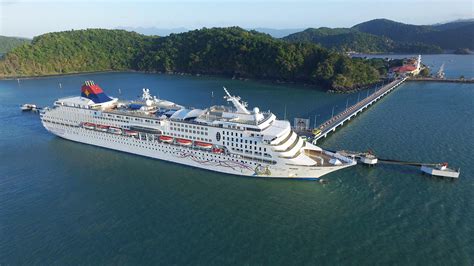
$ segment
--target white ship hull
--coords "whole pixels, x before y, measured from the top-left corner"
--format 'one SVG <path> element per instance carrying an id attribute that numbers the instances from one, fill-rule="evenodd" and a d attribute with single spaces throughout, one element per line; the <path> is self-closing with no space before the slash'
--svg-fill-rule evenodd
<path id="1" fill-rule="evenodd" d="M 130 136 L 120 135 L 77 127 L 68 126 L 50 123 L 43 121 L 44 127 L 50 132 L 62 138 L 78 142 L 115 150 L 143 156 L 213 171 L 229 174 L 247 176 L 277 178 L 308 179 L 317 179 L 331 172 L 355 165 L 351 164 L 317 167 L 319 166 L 302 166 L 274 165 L 245 160 L 232 155 L 220 154 L 216 154 L 206 149 L 201 150 L 157 141 L 145 140 L 141 140 Z M 256 170 L 257 167 L 268 167 L 266 171 L 261 172 Z"/>
<path id="2" fill-rule="evenodd" d="M 188 109 L 174 103 L 152 97 L 148 89 L 143 89 L 142 102 L 119 102 L 117 98 L 109 98 L 99 86 L 91 81 L 86 81 L 81 88 L 81 96 L 61 98 L 54 102 L 54 108 L 45 108 L 41 113 L 41 120 L 46 129 L 56 135 L 69 140 L 204 169 L 228 174 L 277 178 L 316 179 L 331 172 L 355 165 L 355 160 L 325 151 L 320 148 L 305 141 L 292 130 L 288 121 L 277 120 L 275 115 L 270 112 L 261 112 L 256 106 L 251 112 L 246 108 L 247 104 L 224 89 L 226 94 L 225 99 L 233 104 L 235 109 L 222 106 L 212 106 L 206 109 Z"/>

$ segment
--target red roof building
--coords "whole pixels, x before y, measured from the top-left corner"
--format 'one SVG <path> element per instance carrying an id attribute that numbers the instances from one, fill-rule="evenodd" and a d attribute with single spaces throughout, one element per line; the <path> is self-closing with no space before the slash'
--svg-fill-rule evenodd
<path id="1" fill-rule="evenodd" d="M 412 72 L 418 69 L 417 68 L 417 67 L 413 65 L 404 65 L 402 66 L 393 68 L 392 71 L 395 72 L 401 73 Z"/>

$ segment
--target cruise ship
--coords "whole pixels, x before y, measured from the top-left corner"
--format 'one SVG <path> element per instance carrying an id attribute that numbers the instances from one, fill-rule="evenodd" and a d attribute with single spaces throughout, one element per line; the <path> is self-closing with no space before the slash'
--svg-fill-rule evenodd
<path id="1" fill-rule="evenodd" d="M 224 87 L 224 99 L 231 104 L 224 106 L 212 106 L 205 109 L 187 108 L 178 104 L 152 96 L 149 89 L 143 89 L 142 98 L 134 101 L 126 101 L 107 96 L 100 87 L 92 81 L 86 81 L 81 88 L 81 96 L 66 97 L 56 100 L 53 107 L 44 108 L 40 114 L 43 126 L 51 133 L 65 139 L 185 165 L 228 174 L 248 176 L 278 178 L 317 179 L 324 175 L 356 164 L 354 159 L 324 150 L 300 138 L 292 129 L 288 121 L 278 120 L 273 113 L 261 111 L 258 107 L 248 110 L 246 102 L 241 101 L 240 97 L 231 95 Z"/>

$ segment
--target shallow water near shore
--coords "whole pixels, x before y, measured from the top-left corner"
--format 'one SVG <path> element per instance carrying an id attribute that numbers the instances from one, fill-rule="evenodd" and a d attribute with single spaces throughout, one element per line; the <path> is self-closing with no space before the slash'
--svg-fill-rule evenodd
<path id="1" fill-rule="evenodd" d="M 37 79 L 0 81 L 0 197 L 0 264 L 99 264 L 103 263 L 144 264 L 323 264 L 444 264 L 471 265 L 474 261 L 474 167 L 472 163 L 474 131 L 474 88 L 473 84 L 406 83 L 345 126 L 319 143 L 323 148 L 365 151 L 370 148 L 380 157 L 420 162 L 449 162 L 452 166 L 461 168 L 461 179 L 453 181 L 424 176 L 414 167 L 381 164 L 372 168 L 357 166 L 332 173 L 324 177 L 330 183 L 323 185 L 317 182 L 247 178 L 221 174 L 113 151 L 63 140 L 48 133 L 41 125 L 37 114 L 19 112 L 18 105 L 31 102 L 42 106 L 51 105 L 56 98 L 78 94 L 82 81 L 90 79 L 101 85 L 110 95 L 132 99 L 141 94 L 141 88 L 146 87 L 155 95 L 187 106 L 205 107 L 211 104 L 224 104 L 222 86 L 263 110 L 269 109 L 281 118 L 286 118 L 305 117 L 322 121 L 331 116 L 332 108 L 337 112 L 364 96 L 364 92 L 345 95 L 325 93 L 308 87 L 251 81 L 239 81 L 213 77 L 174 76 L 137 73 L 103 73 Z M 467 65 L 463 70 L 472 77 L 474 71 Z"/>

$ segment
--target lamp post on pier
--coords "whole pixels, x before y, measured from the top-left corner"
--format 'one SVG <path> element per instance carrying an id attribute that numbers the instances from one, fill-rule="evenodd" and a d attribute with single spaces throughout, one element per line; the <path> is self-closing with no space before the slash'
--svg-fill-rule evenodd
<path id="1" fill-rule="evenodd" d="M 317 117 L 321 115 L 318 114 L 316 116 L 315 114 L 314 127 L 315 128 L 317 128 Z"/>
<path id="2" fill-rule="evenodd" d="M 334 113 L 335 107 L 339 107 L 337 105 L 335 106 L 333 106 L 332 111 L 331 120 L 334 116 Z"/>

